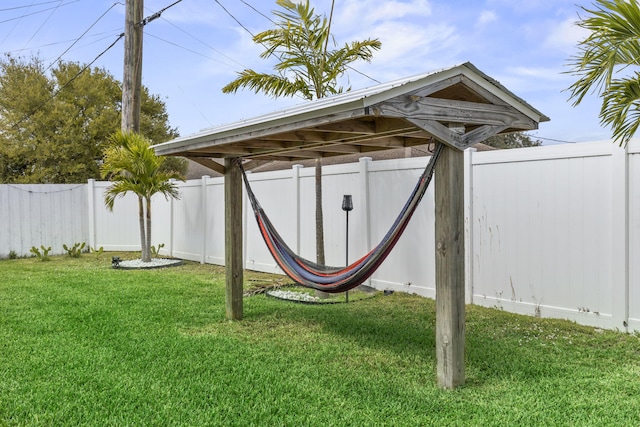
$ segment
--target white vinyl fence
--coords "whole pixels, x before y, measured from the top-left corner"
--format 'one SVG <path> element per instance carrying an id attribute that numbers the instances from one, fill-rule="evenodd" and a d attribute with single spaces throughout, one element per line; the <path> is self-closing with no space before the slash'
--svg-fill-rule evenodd
<path id="1" fill-rule="evenodd" d="M 87 242 L 88 231 L 87 184 L 57 185 L 49 184 L 45 185 L 25 184 L 2 184 L 0 188 L 0 259 L 8 257 L 12 251 L 19 256 L 30 255 L 30 250 L 34 245 L 39 249 L 42 244 L 46 248 L 51 247 L 51 255 L 65 253 L 63 245 L 72 246 L 76 243 Z"/>
<path id="2" fill-rule="evenodd" d="M 633 329 L 640 330 L 640 270 L 637 263 L 629 262 L 639 256 L 640 242 L 640 146 L 635 142 L 626 150 L 607 142 L 496 152 L 474 153 L 472 161 L 468 220 L 470 245 L 469 256 L 469 285 L 473 303 L 499 307 L 515 312 L 572 319 L 580 323 L 603 327 L 624 329 L 627 324 Z"/>
<path id="3" fill-rule="evenodd" d="M 467 302 L 525 314 L 572 319 L 578 323 L 612 329 L 640 330 L 640 268 L 633 261 L 640 253 L 640 145 L 636 140 L 625 149 L 604 142 L 485 152 L 465 151 Z M 366 158 L 357 163 L 323 167 L 323 190 L 327 264 L 345 264 L 345 213 L 340 209 L 344 193 L 353 195 L 354 210 L 349 213 L 349 261 L 357 259 L 382 238 L 402 207 L 428 159 L 420 158 L 373 162 Z M 79 229 L 52 226 L 59 231 L 48 237 L 44 231 L 16 238 L 13 232 L 17 224 L 28 230 L 31 223 L 42 224 L 32 205 L 23 203 L 28 193 L 0 187 L 0 216 L 12 215 L 9 227 L 3 219 L 0 240 L 0 256 L 6 256 L 9 248 L 17 251 L 55 239 L 57 243 L 83 241 L 106 250 L 140 250 L 136 197 L 117 199 L 113 213 L 104 208 L 103 191 L 110 183 L 90 181 L 83 191 L 67 189 L 84 194 L 87 209 L 75 223 Z M 153 245 L 165 244 L 161 253 L 198 262 L 224 264 L 224 233 L 223 178 L 205 178 L 180 184 L 181 200 L 169 201 L 158 195 L 153 201 Z M 278 230 L 293 249 L 309 259 L 315 258 L 314 205 L 314 169 L 295 166 L 289 170 L 249 175 L 253 190 Z M 435 297 L 433 189 L 429 190 L 393 252 L 368 283 L 376 288 L 410 292 L 429 297 Z M 244 199 L 244 258 L 246 268 L 265 272 L 280 272 L 259 235 L 248 200 Z M 67 220 L 70 215 L 55 215 L 77 202 L 66 201 L 37 210 Z M 21 214 L 9 209 L 8 205 L 25 209 Z M 28 243 L 17 246 L 19 238 Z"/>

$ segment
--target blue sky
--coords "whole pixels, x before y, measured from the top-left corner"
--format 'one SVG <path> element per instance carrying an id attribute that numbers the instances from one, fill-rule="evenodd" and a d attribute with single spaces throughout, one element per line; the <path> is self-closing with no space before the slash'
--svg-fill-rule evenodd
<path id="1" fill-rule="evenodd" d="M 591 6 L 589 1 L 571 0 L 336 0 L 332 32 L 339 44 L 371 37 L 380 39 L 382 46 L 371 63 L 356 63 L 343 84 L 357 89 L 396 79 L 449 67 L 469 61 L 552 119 L 531 134 L 549 144 L 609 139 L 610 131 L 599 126 L 598 114 L 600 103 L 596 95 L 589 96 L 579 107 L 572 107 L 565 90 L 576 78 L 567 74 L 569 58 L 577 52 L 576 43 L 586 36 L 575 24 L 581 6 Z M 258 58 L 263 48 L 252 42 L 251 35 L 271 27 L 272 10 L 276 8 L 275 0 L 182 0 L 146 26 L 144 40 L 143 83 L 166 103 L 171 125 L 185 135 L 210 127 L 256 116 L 303 102 L 300 98 L 277 100 L 246 90 L 233 95 L 221 93 L 221 88 L 236 77 L 236 72 L 246 68 L 270 73 L 271 62 Z M 124 27 L 124 0 L 3 0 L 0 6 L 0 51 L 15 56 L 39 56 L 47 66 L 61 55 L 63 60 L 89 63 L 114 42 Z M 93 63 L 121 81 L 123 65 L 123 43 L 122 39 Z M 176 0 L 145 0 L 145 17 L 172 4 Z M 316 11 L 329 15 L 331 0 L 311 0 Z"/>

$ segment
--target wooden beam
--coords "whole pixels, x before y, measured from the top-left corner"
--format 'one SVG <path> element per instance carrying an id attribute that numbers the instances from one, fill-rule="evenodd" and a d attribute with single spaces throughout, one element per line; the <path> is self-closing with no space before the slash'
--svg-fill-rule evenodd
<path id="1" fill-rule="evenodd" d="M 457 75 L 431 84 L 427 86 L 411 92 L 407 94 L 416 96 L 425 97 L 444 89 L 448 88 L 457 84 L 461 82 L 463 77 L 462 75 Z"/>
<path id="2" fill-rule="evenodd" d="M 272 162 L 271 160 L 250 160 L 242 164 L 245 171 L 250 171 L 263 165 Z"/>
<path id="3" fill-rule="evenodd" d="M 231 320 L 240 320 L 243 316 L 243 250 L 242 217 L 242 183 L 241 172 L 234 159 L 226 158 L 225 163 L 224 189 L 225 193 L 225 258 L 226 280 L 226 319 Z"/>
<path id="4" fill-rule="evenodd" d="M 372 107 L 375 113 L 381 115 L 414 119 L 433 120 L 478 125 L 506 125 L 520 128 L 531 129 L 535 122 L 512 107 L 501 105 L 424 97 L 414 96 L 405 96 L 384 101 Z"/>
<path id="5" fill-rule="evenodd" d="M 324 146 L 316 148 L 316 151 L 323 152 L 327 152 L 343 154 L 350 154 L 362 152 L 359 145 L 339 145 L 337 146 Z"/>
<path id="6" fill-rule="evenodd" d="M 474 130 L 467 133 L 464 137 L 464 141 L 470 146 L 483 141 L 497 134 L 507 128 L 507 126 L 501 125 L 495 125 L 493 126 L 487 125 L 481 126 Z"/>
<path id="7" fill-rule="evenodd" d="M 455 132 L 438 122 L 433 120 L 413 119 L 407 119 L 412 123 L 426 131 L 440 141 L 443 142 L 449 146 L 456 148 L 461 151 L 467 148 L 467 146 L 461 135 Z"/>
<path id="8" fill-rule="evenodd" d="M 437 376 L 439 386 L 448 390 L 464 384 L 465 376 L 464 362 L 465 340 L 465 282 L 464 219 L 463 152 L 445 145 L 436 165 L 435 178 L 435 229 L 436 307 L 436 342 Z"/>
<path id="9" fill-rule="evenodd" d="M 477 94 L 493 104 L 498 105 L 509 105 L 506 101 L 502 99 L 469 78 L 463 75 L 460 82 Z"/>
<path id="10" fill-rule="evenodd" d="M 293 142 L 297 144 L 299 143 L 327 142 L 327 133 L 318 131 L 314 128 L 309 129 L 301 129 L 280 133 L 276 135 L 263 137 L 259 140 L 274 140 L 281 143 Z"/>
<path id="11" fill-rule="evenodd" d="M 333 123 L 315 127 L 314 129 L 320 132 L 340 133 L 373 134 L 376 132 L 375 125 L 375 121 L 371 120 L 356 120 L 352 121 L 349 121 Z"/>
<path id="12" fill-rule="evenodd" d="M 210 158 L 202 157 L 187 157 L 188 159 L 208 168 L 216 172 L 225 175 L 225 167 L 221 164 L 217 162 Z"/>

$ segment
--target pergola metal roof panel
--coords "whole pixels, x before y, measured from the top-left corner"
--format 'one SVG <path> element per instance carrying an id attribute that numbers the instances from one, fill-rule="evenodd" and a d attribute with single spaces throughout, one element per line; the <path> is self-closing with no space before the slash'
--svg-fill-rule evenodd
<path id="1" fill-rule="evenodd" d="M 550 119 L 468 62 L 448 69 L 418 75 L 371 87 L 313 101 L 257 117 L 209 129 L 154 146 L 158 155 L 180 155 L 205 163 L 214 158 L 238 157 L 261 160 L 292 160 L 368 152 L 392 148 L 420 145 L 435 139 L 459 149 L 463 149 L 498 133 L 536 129 L 539 122 Z"/>

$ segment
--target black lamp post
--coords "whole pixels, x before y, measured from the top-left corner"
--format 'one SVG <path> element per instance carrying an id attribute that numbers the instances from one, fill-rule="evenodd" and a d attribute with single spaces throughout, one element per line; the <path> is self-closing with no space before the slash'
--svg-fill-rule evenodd
<path id="1" fill-rule="evenodd" d="M 349 213 L 353 208 L 352 195 L 344 195 L 343 198 L 342 209 L 346 214 L 346 234 L 345 232 L 346 238 L 346 252 L 345 265 L 348 266 L 349 264 L 348 259 L 349 249 L 348 251 L 349 245 L 348 246 L 349 236 Z M 346 302 L 348 302 L 349 296 L 348 291 L 346 291 Z"/>

